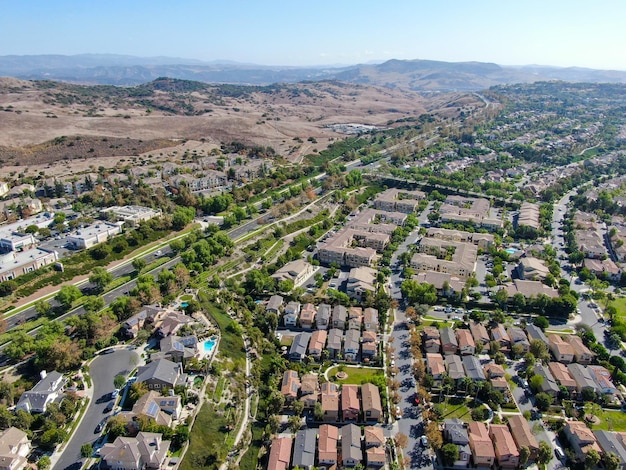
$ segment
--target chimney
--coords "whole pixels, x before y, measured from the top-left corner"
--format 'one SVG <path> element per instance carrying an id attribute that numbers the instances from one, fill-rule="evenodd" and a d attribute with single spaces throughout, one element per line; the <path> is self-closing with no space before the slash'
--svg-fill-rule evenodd
<path id="1" fill-rule="evenodd" d="M 47 376 L 47 372 L 44 370 L 43 369 L 40 373 L 40 377 L 42 380 Z"/>

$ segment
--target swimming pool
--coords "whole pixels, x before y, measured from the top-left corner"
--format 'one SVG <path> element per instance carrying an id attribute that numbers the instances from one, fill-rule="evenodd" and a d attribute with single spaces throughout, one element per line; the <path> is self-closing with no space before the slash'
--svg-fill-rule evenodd
<path id="1" fill-rule="evenodd" d="M 512 248 L 509 248 L 505 250 L 507 253 L 512 254 L 516 252 L 516 250 Z"/>
<path id="2" fill-rule="evenodd" d="M 181 302 L 181 304 L 180 304 L 182 308 L 184 308 L 188 307 L 189 303 L 188 305 L 188 302 Z"/>
<path id="3" fill-rule="evenodd" d="M 216 339 L 215 338 L 211 338 L 205 341 L 204 340 L 203 347 L 204 351 L 206 354 L 210 354 L 213 350 L 215 347 L 216 343 Z"/>

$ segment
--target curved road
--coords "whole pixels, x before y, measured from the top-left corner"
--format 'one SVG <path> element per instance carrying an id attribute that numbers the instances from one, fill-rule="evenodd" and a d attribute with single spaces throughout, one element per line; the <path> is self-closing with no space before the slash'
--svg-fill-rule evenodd
<path id="1" fill-rule="evenodd" d="M 101 434 L 94 432 L 99 422 L 105 417 L 104 410 L 109 400 L 98 403 L 100 397 L 113 391 L 114 387 L 113 382 L 115 376 L 121 374 L 128 375 L 138 364 L 140 359 L 138 353 L 125 348 L 118 349 L 113 353 L 96 357 L 90 364 L 90 374 L 93 386 L 93 397 L 90 402 L 81 422 L 58 460 L 53 466 L 53 470 L 79 470 L 85 461 L 80 452 L 81 446 L 86 443 L 94 444 Z"/>

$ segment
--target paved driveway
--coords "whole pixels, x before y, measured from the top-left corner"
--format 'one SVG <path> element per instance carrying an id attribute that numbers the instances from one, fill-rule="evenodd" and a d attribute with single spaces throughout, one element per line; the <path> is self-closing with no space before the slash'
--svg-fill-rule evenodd
<path id="1" fill-rule="evenodd" d="M 122 374 L 127 375 L 139 363 L 139 355 L 135 352 L 125 348 L 116 350 L 113 354 L 101 355 L 94 359 L 90 366 L 90 373 L 93 385 L 94 395 L 79 426 L 61 456 L 53 467 L 53 470 L 80 469 L 84 461 L 80 454 L 81 446 L 86 443 L 94 444 L 101 434 L 94 432 L 99 422 L 105 417 L 104 410 L 109 400 L 96 403 L 100 397 L 115 390 L 113 383 L 115 375 Z"/>

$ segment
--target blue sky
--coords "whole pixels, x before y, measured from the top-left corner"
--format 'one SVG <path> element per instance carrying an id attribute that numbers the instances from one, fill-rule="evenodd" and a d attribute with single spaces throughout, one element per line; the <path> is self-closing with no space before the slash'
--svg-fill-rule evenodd
<path id="1" fill-rule="evenodd" d="M 387 2 L 364 0 L 319 0 L 313 1 L 257 0 L 0 0 L 0 55 L 108 53 L 142 56 L 167 56 L 211 60 L 222 59 L 268 65 L 290 65 L 351 64 L 393 58 L 493 62 L 504 65 L 532 64 L 585 67 L 626 70 L 626 28 L 623 24 L 626 13 L 626 1 L 622 0 L 429 0 L 394 0 Z"/>

